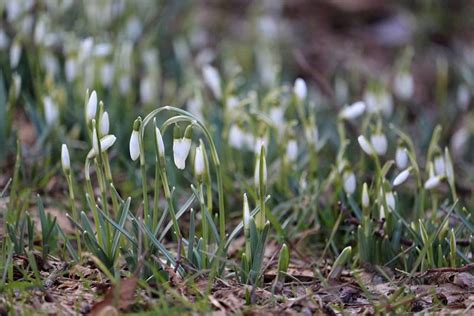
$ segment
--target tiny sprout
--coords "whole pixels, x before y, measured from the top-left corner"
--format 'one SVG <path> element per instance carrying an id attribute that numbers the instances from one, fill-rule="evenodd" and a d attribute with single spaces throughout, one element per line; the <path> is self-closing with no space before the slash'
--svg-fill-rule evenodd
<path id="1" fill-rule="evenodd" d="M 307 86 L 305 81 L 301 78 L 297 78 L 295 81 L 293 89 L 293 91 L 295 95 L 299 101 L 303 101 L 306 99 L 307 95 Z"/>
<path id="2" fill-rule="evenodd" d="M 409 176 L 411 171 L 411 167 L 410 167 L 406 169 L 405 169 L 396 176 L 393 182 L 393 186 L 397 186 L 403 183 L 407 180 Z"/>
<path id="3" fill-rule="evenodd" d="M 62 144 L 61 153 L 61 161 L 64 172 L 68 172 L 70 169 L 70 158 L 68 149 L 66 144 Z"/>
<path id="4" fill-rule="evenodd" d="M 378 155 L 385 155 L 386 151 L 387 151 L 388 145 L 386 136 L 382 133 L 378 133 L 371 135 L 370 139 L 373 147 L 375 151 Z"/>
<path id="5" fill-rule="evenodd" d="M 362 201 L 362 205 L 364 208 L 368 208 L 370 205 L 370 199 L 368 191 L 368 186 L 366 182 L 364 182 L 363 185 L 362 191 L 362 195 L 361 199 Z"/>
<path id="6" fill-rule="evenodd" d="M 114 144 L 116 140 L 116 137 L 113 135 L 106 135 L 100 139 L 100 147 L 102 152 L 104 152 L 108 150 Z M 93 147 L 89 152 L 87 156 L 88 159 L 91 159 L 95 157 L 98 152 Z"/>
<path id="7" fill-rule="evenodd" d="M 362 101 L 357 101 L 359 102 L 356 102 L 351 105 L 345 107 L 340 111 L 339 116 L 342 119 L 352 120 L 358 117 L 364 113 L 366 108 L 366 104 Z"/>
<path id="8" fill-rule="evenodd" d="M 343 173 L 343 187 L 346 194 L 351 195 L 355 192 L 356 188 L 356 179 L 355 175 L 352 171 L 348 170 Z"/>
<path id="9" fill-rule="evenodd" d="M 373 150 L 371 145 L 365 136 L 361 135 L 358 138 L 358 142 L 363 151 L 368 155 L 373 155 Z"/>
<path id="10" fill-rule="evenodd" d="M 396 164 L 398 169 L 401 170 L 405 169 L 408 165 L 409 160 L 407 152 L 407 149 L 403 146 L 398 146 L 396 150 L 395 157 Z"/>
<path id="11" fill-rule="evenodd" d="M 95 118 L 97 109 L 97 95 L 95 89 L 91 94 L 88 101 L 86 108 L 86 117 L 87 121 L 89 121 Z"/>

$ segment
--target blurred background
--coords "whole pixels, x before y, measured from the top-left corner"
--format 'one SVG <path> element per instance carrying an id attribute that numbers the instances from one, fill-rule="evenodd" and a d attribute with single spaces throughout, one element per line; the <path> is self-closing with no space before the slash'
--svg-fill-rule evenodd
<path id="1" fill-rule="evenodd" d="M 84 97 L 86 89 L 95 90 L 109 112 L 111 129 L 118 139 L 113 152 L 117 167 L 127 171 L 134 168 L 128 160 L 128 142 L 133 120 L 158 106 L 168 104 L 185 108 L 218 126 L 223 106 L 206 87 L 202 69 L 207 64 L 218 70 L 227 90 L 242 98 L 250 91 L 260 97 L 276 86 L 291 86 L 297 77 L 303 77 L 308 85 L 311 103 L 318 109 L 320 136 L 336 148 L 337 136 L 330 120 L 342 106 L 359 100 L 386 105 L 387 121 L 402 126 L 420 146 L 420 153 L 426 150 L 434 125 L 443 125 L 442 142 L 450 147 L 459 173 L 458 186 L 468 197 L 472 193 L 474 153 L 474 115 L 472 101 L 474 84 L 474 2 L 469 0 L 431 1 L 326 0 L 212 1 L 146 1 L 105 0 L 89 1 L 59 0 L 3 0 L 0 5 L 0 189 L 12 175 L 18 141 L 21 149 L 23 181 L 41 193 L 53 193 L 60 185 L 54 176 L 60 172 L 59 158 L 60 144 L 69 143 L 72 160 L 82 162 L 90 146 L 84 128 Z"/>

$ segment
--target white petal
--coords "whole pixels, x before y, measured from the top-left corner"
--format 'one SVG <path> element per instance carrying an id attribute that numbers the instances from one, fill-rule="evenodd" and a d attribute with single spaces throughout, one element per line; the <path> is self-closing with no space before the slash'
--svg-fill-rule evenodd
<path id="1" fill-rule="evenodd" d="M 301 78 L 297 78 L 295 81 L 293 90 L 297 98 L 301 101 L 305 100 L 307 95 L 307 86 L 305 81 Z"/>
<path id="2" fill-rule="evenodd" d="M 343 175 L 343 183 L 344 191 L 349 195 L 353 194 L 355 192 L 356 188 L 356 178 L 354 173 L 352 172 L 345 172 Z"/>
<path id="3" fill-rule="evenodd" d="M 384 134 L 373 134 L 375 135 L 371 135 L 371 140 L 372 146 L 378 155 L 383 155 L 386 153 L 388 146 L 387 140 Z"/>
<path id="4" fill-rule="evenodd" d="M 108 113 L 106 112 L 105 111 L 102 115 L 100 122 L 100 135 L 107 135 L 109 132 L 109 126 L 110 126 Z"/>
<path id="5" fill-rule="evenodd" d="M 221 79 L 219 74 L 217 70 L 213 67 L 209 65 L 205 65 L 202 70 L 205 83 L 208 85 L 214 95 L 216 99 L 220 99 L 222 95 L 221 86 Z"/>
<path id="6" fill-rule="evenodd" d="M 104 152 L 108 150 L 114 144 L 116 140 L 116 137 L 113 135 L 107 135 L 103 137 L 102 137 L 100 141 L 101 151 Z M 96 152 L 93 147 L 89 152 L 87 156 L 88 159 L 91 159 L 95 157 L 97 152 Z"/>
<path id="7" fill-rule="evenodd" d="M 398 169 L 400 170 L 404 169 L 408 166 L 408 162 L 409 158 L 407 152 L 406 153 L 406 148 L 402 147 L 398 147 L 396 151 L 395 158 L 396 164 Z"/>
<path id="8" fill-rule="evenodd" d="M 45 120 L 47 124 L 47 125 L 51 125 L 55 123 L 58 119 L 59 113 L 57 106 L 51 98 L 52 97 L 44 97 L 43 101 L 44 105 L 45 115 Z"/>
<path id="9" fill-rule="evenodd" d="M 236 125 L 232 125 L 230 128 L 229 133 L 229 145 L 236 149 L 241 149 L 243 146 L 245 142 L 244 137 L 245 139 L 245 135 L 244 133 L 240 127 Z"/>
<path id="10" fill-rule="evenodd" d="M 358 142 L 360 146 L 365 153 L 372 156 L 373 152 L 372 148 L 365 136 L 361 135 L 358 138 Z"/>
<path id="11" fill-rule="evenodd" d="M 369 198 L 367 183 L 365 183 L 363 184 L 362 197 L 362 206 L 366 208 L 369 207 L 370 203 L 370 196 Z"/>
<path id="12" fill-rule="evenodd" d="M 185 168 L 185 162 L 189 153 L 191 145 L 191 140 L 186 138 L 182 138 L 180 139 L 174 139 L 173 144 L 173 149 L 174 161 L 177 168 L 181 170 Z"/>
<path id="13" fill-rule="evenodd" d="M 430 190 L 436 188 L 441 182 L 441 177 L 439 176 L 435 176 L 431 177 L 425 182 L 424 187 L 426 190 Z"/>
<path id="14" fill-rule="evenodd" d="M 165 149 L 163 139 L 160 131 L 158 127 L 155 127 L 156 138 L 158 150 L 159 155 L 162 157 L 166 156 L 165 155 Z"/>
<path id="15" fill-rule="evenodd" d="M 287 161 L 294 162 L 297 160 L 298 154 L 298 144 L 296 140 L 292 139 L 288 141 L 288 142 L 286 150 L 286 155 L 288 159 L 289 160 Z"/>
<path id="16" fill-rule="evenodd" d="M 409 99 L 413 94 L 414 88 L 414 84 L 413 77 L 409 72 L 405 71 L 400 73 L 399 73 L 395 76 L 394 81 L 394 91 L 397 96 L 401 99 Z"/>
<path id="17" fill-rule="evenodd" d="M 387 205 L 390 211 L 391 210 L 395 210 L 395 205 L 396 203 L 395 198 L 393 192 L 386 192 L 385 197 Z"/>
<path id="18" fill-rule="evenodd" d="M 139 131 L 134 130 L 131 135 L 129 145 L 129 150 L 131 159 L 134 161 L 138 159 L 140 155 L 139 140 Z"/>
<path id="19" fill-rule="evenodd" d="M 435 174 L 440 176 L 445 174 L 445 163 L 444 159 L 442 155 L 437 155 L 434 160 L 434 164 Z"/>
<path id="20" fill-rule="evenodd" d="M 86 117 L 88 121 L 94 119 L 96 115 L 97 107 L 97 95 L 95 89 L 91 94 L 88 101 L 86 108 Z"/>
<path id="21" fill-rule="evenodd" d="M 341 118 L 350 120 L 358 117 L 363 114 L 366 108 L 366 104 L 362 101 L 358 101 L 349 106 L 344 107 L 339 114 Z"/>
<path id="22" fill-rule="evenodd" d="M 196 149 L 194 165 L 194 169 L 195 173 L 196 176 L 203 175 L 205 171 L 205 166 L 203 149 L 201 145 L 199 145 Z"/>
<path id="23" fill-rule="evenodd" d="M 396 176 L 393 182 L 393 186 L 397 186 L 405 182 L 408 178 L 410 174 L 410 169 L 405 169 Z"/>
<path id="24" fill-rule="evenodd" d="M 65 170 L 69 170 L 70 168 L 70 158 L 68 149 L 66 144 L 62 144 L 61 153 L 61 158 L 62 168 Z"/>
<path id="25" fill-rule="evenodd" d="M 250 213 L 248 200 L 247 195 L 245 192 L 244 194 L 243 211 L 243 215 L 244 229 L 249 229 L 250 217 Z"/>

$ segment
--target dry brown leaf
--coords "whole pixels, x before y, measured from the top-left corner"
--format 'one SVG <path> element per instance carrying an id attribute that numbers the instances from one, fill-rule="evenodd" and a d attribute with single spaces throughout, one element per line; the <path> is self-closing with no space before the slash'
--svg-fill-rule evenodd
<path id="1" fill-rule="evenodd" d="M 90 315 L 102 316 L 107 315 L 114 315 L 114 309 L 125 310 L 135 301 L 135 293 L 137 286 L 138 282 L 138 278 L 134 276 L 120 280 L 122 281 L 116 286 L 112 286 L 108 291 L 105 296 L 103 300 L 93 305 L 91 310 Z"/>

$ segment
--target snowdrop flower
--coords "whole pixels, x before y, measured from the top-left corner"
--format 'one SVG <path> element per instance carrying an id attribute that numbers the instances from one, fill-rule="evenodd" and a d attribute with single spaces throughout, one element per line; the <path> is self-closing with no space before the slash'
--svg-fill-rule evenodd
<path id="1" fill-rule="evenodd" d="M 378 92 L 368 91 L 365 93 L 364 100 L 367 106 L 367 111 L 370 113 L 382 112 L 386 116 L 390 116 L 393 110 L 393 100 L 391 94 L 384 89 L 383 91 L 376 91 Z"/>
<path id="2" fill-rule="evenodd" d="M 2 28 L 0 31 L 0 50 L 2 50 L 6 49 L 9 43 L 9 39 L 7 35 Z"/>
<path id="3" fill-rule="evenodd" d="M 238 98 L 234 96 L 229 96 L 231 97 L 227 98 L 227 102 L 226 105 L 228 109 L 232 109 L 238 106 L 239 104 L 239 100 Z"/>
<path id="4" fill-rule="evenodd" d="M 351 105 L 345 107 L 340 111 L 339 116 L 340 118 L 350 120 L 354 119 L 358 117 L 363 114 L 366 108 L 366 104 L 362 101 L 357 101 L 359 102 L 356 102 Z"/>
<path id="5" fill-rule="evenodd" d="M 87 121 L 89 121 L 95 118 L 97 110 L 97 95 L 95 89 L 91 94 L 89 98 L 88 102 L 86 106 L 86 117 Z"/>
<path id="6" fill-rule="evenodd" d="M 45 120 L 47 125 L 53 125 L 57 120 L 59 116 L 59 112 L 57 106 L 54 102 L 51 97 L 47 96 L 43 98 L 44 109 L 45 113 Z"/>
<path id="7" fill-rule="evenodd" d="M 108 134 L 109 132 L 109 126 L 110 126 L 108 113 L 105 111 L 106 112 L 102 113 L 100 120 L 99 128 L 99 132 L 100 136 L 104 136 Z"/>
<path id="8" fill-rule="evenodd" d="M 411 171 L 411 167 L 409 167 L 398 174 L 395 178 L 393 182 L 393 186 L 397 186 L 403 183 L 407 180 L 409 176 Z"/>
<path id="9" fill-rule="evenodd" d="M 165 156 L 165 149 L 163 139 L 159 128 L 158 128 L 155 123 L 155 131 L 158 153 L 161 158 L 164 158 Z"/>
<path id="10" fill-rule="evenodd" d="M 443 156 L 440 154 L 438 154 L 434 159 L 434 166 L 435 174 L 441 176 L 445 174 L 445 162 Z"/>
<path id="11" fill-rule="evenodd" d="M 405 169 L 408 165 L 409 158 L 407 152 L 406 153 L 407 149 L 403 146 L 398 146 L 396 150 L 395 157 L 396 165 L 399 170 L 401 170 Z"/>
<path id="12" fill-rule="evenodd" d="M 262 178 L 263 184 L 266 185 L 267 181 L 267 169 L 265 155 L 265 147 L 263 142 L 261 145 L 260 153 L 257 154 L 256 159 L 254 177 L 254 181 L 257 188 L 260 187 L 260 157 L 263 153 Z"/>
<path id="13" fill-rule="evenodd" d="M 116 140 L 116 137 L 113 135 L 106 135 L 100 139 L 100 147 L 102 152 L 104 152 L 108 150 L 114 144 Z M 88 159 L 91 159 L 95 157 L 98 151 L 94 150 L 94 148 L 92 148 L 89 152 L 87 156 Z"/>
<path id="14" fill-rule="evenodd" d="M 199 178 L 203 176 L 205 172 L 205 162 L 202 142 L 200 142 L 200 146 L 196 147 L 194 164 L 194 168 L 195 176 Z"/>
<path id="15" fill-rule="evenodd" d="M 355 192 L 356 188 L 356 179 L 355 174 L 351 171 L 345 171 L 343 174 L 343 188 L 347 195 L 351 195 Z"/>
<path id="16" fill-rule="evenodd" d="M 370 198 L 368 192 L 368 188 L 367 183 L 364 182 L 362 190 L 362 195 L 361 199 L 363 208 L 368 208 L 370 205 Z"/>
<path id="17" fill-rule="evenodd" d="M 397 96 L 401 99 L 405 100 L 410 98 L 413 94 L 414 90 L 414 83 L 413 76 L 407 71 L 403 71 L 396 74 L 393 84 L 394 84 L 394 91 Z"/>
<path id="18" fill-rule="evenodd" d="M 114 78 L 114 74 L 115 70 L 113 64 L 111 63 L 106 63 L 102 66 L 100 74 L 101 76 L 101 80 L 102 84 L 106 87 L 110 87 L 112 85 Z"/>
<path id="19" fill-rule="evenodd" d="M 385 193 L 385 197 L 386 203 L 390 211 L 391 210 L 395 210 L 396 201 L 393 192 L 390 191 Z"/>
<path id="20" fill-rule="evenodd" d="M 222 95 L 221 86 L 221 79 L 217 69 L 209 65 L 204 65 L 202 69 L 203 77 L 206 84 L 208 85 L 216 99 L 221 99 Z"/>
<path id="21" fill-rule="evenodd" d="M 454 175 L 454 169 L 451 157 L 449 153 L 449 151 L 447 147 L 445 147 L 445 171 L 446 177 L 448 181 L 451 186 L 454 186 L 454 180 L 455 182 Z"/>
<path id="22" fill-rule="evenodd" d="M 93 129 L 92 132 L 92 138 L 93 148 L 96 153 L 98 153 L 100 148 L 99 147 L 99 139 L 97 133 L 96 127 L 95 120 L 92 120 Z"/>
<path id="23" fill-rule="evenodd" d="M 371 135 L 371 138 L 370 138 L 372 146 L 377 154 L 379 155 L 383 155 L 386 153 L 388 146 L 387 140 L 386 136 L 382 133 L 378 133 Z"/>
<path id="24" fill-rule="evenodd" d="M 288 161 L 292 163 L 296 161 L 297 160 L 298 152 L 298 144 L 296 140 L 294 139 L 290 139 L 288 142 L 286 149 L 286 155 L 288 159 Z"/>
<path id="25" fill-rule="evenodd" d="M 61 151 L 61 162 L 63 170 L 67 173 L 70 169 L 70 158 L 68 149 L 66 144 L 62 144 Z"/>
<path id="26" fill-rule="evenodd" d="M 255 138 L 254 151 L 255 153 L 259 154 L 261 150 L 262 146 L 265 147 L 266 142 L 267 144 L 266 137 L 262 136 Z"/>
<path id="27" fill-rule="evenodd" d="M 243 210 L 243 218 L 244 230 L 246 230 L 246 231 L 250 229 L 250 212 L 248 200 L 247 195 L 248 194 L 244 193 Z"/>
<path id="28" fill-rule="evenodd" d="M 129 146 L 130 156 L 133 161 L 135 161 L 139 158 L 140 154 L 139 141 L 139 131 L 137 130 L 133 130 L 130 139 Z"/>
<path id="29" fill-rule="evenodd" d="M 76 78 L 78 66 L 77 60 L 73 57 L 69 57 L 66 59 L 65 66 L 65 72 L 66 80 L 69 82 L 71 82 Z"/>
<path id="30" fill-rule="evenodd" d="M 18 99 L 19 93 L 20 95 L 22 80 L 21 76 L 17 73 L 16 72 L 12 74 L 13 81 L 14 93 L 15 99 Z"/>
<path id="31" fill-rule="evenodd" d="M 18 65 L 21 57 L 22 49 L 18 41 L 14 41 L 10 49 L 10 64 L 12 69 L 16 68 Z"/>
<path id="32" fill-rule="evenodd" d="M 460 84 L 462 85 L 458 86 L 457 93 L 457 103 L 459 107 L 463 110 L 467 110 L 470 102 L 471 97 L 469 89 L 465 84 Z"/>
<path id="33" fill-rule="evenodd" d="M 439 176 L 439 175 L 437 176 L 432 176 L 425 182 L 424 187 L 427 190 L 431 190 L 439 186 L 440 185 L 443 178 L 443 176 Z"/>
<path id="34" fill-rule="evenodd" d="M 295 95 L 300 102 L 305 100 L 307 96 L 307 86 L 305 81 L 301 78 L 297 78 L 295 81 L 293 89 L 293 91 Z"/>
<path id="35" fill-rule="evenodd" d="M 358 138 L 358 142 L 363 151 L 368 155 L 373 155 L 373 150 L 371 145 L 368 140 L 367 140 L 365 136 L 361 135 Z"/>
<path id="36" fill-rule="evenodd" d="M 464 126 L 463 126 L 457 130 L 453 135 L 450 142 L 452 152 L 454 156 L 462 156 L 465 152 L 467 148 L 467 144 L 470 136 L 468 129 Z"/>
<path id="37" fill-rule="evenodd" d="M 240 149 L 242 148 L 244 144 L 244 140 L 245 136 L 244 131 L 237 125 L 235 124 L 230 127 L 229 134 L 229 142 L 230 146 L 236 149 Z"/>
<path id="38" fill-rule="evenodd" d="M 151 75 L 149 75 L 141 79 L 140 84 L 140 100 L 144 103 L 149 103 L 155 100 L 156 98 L 156 87 L 157 85 L 154 79 Z"/>
<path id="39" fill-rule="evenodd" d="M 285 111 L 284 111 L 283 107 L 279 106 L 273 106 L 270 110 L 269 116 L 273 123 L 278 126 L 282 126 L 285 122 L 284 115 Z M 283 130 L 279 128 L 278 131 Z"/>
<path id="40" fill-rule="evenodd" d="M 185 167 L 185 162 L 189 154 L 191 146 L 192 132 L 192 126 L 190 125 L 186 128 L 184 137 L 180 138 L 177 134 L 179 133 L 179 128 L 177 125 L 175 128 L 175 133 L 173 141 L 173 146 L 174 162 L 176 167 L 182 171 Z"/>

